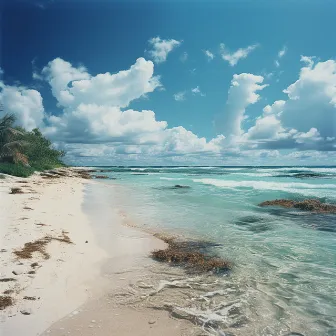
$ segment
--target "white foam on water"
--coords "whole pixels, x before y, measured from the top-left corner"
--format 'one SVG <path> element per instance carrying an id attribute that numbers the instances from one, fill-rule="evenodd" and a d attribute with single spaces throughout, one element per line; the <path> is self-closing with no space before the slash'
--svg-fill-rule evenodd
<path id="1" fill-rule="evenodd" d="M 332 167 L 328 168 L 324 167 L 325 168 L 319 168 L 301 167 L 286 167 L 282 168 L 260 168 L 255 170 L 258 172 L 264 172 L 267 170 L 269 170 L 278 172 L 285 171 L 283 172 L 295 170 L 314 172 L 319 173 L 336 173 L 336 168 Z"/>
<path id="2" fill-rule="evenodd" d="M 245 176 L 258 177 L 271 177 L 275 175 L 271 173 L 242 173 L 236 172 L 238 173 L 230 173 L 233 175 L 241 175 Z"/>
<path id="3" fill-rule="evenodd" d="M 135 171 L 144 171 L 148 168 L 130 168 L 130 170 Z"/>
<path id="4" fill-rule="evenodd" d="M 287 192 L 292 193 L 297 193 L 309 196 L 315 196 L 319 197 L 330 196 L 336 197 L 336 184 L 314 184 L 291 182 L 287 183 L 281 182 L 250 181 L 249 180 L 241 181 L 226 180 L 210 179 L 193 179 L 193 182 L 216 186 L 216 187 L 229 189 L 236 188 L 251 188 L 257 190 L 274 190 Z"/>
<path id="5" fill-rule="evenodd" d="M 183 180 L 186 178 L 174 178 L 164 177 L 160 177 L 161 180 Z"/>

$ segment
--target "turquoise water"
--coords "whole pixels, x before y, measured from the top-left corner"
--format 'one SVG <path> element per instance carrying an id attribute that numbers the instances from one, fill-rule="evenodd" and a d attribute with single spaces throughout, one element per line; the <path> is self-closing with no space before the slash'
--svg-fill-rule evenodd
<path id="1" fill-rule="evenodd" d="M 336 215 L 325 215 L 309 214 L 291 209 L 261 208 L 257 205 L 262 201 L 283 198 L 299 200 L 307 198 L 316 198 L 325 202 L 336 203 L 336 167 L 267 167 L 132 167 L 109 167 L 107 175 L 117 179 L 107 181 L 117 186 L 118 206 L 138 225 L 161 230 L 162 229 L 193 237 L 200 237 L 214 240 L 223 245 L 216 251 L 235 264 L 230 276 L 240 287 L 248 292 L 244 304 L 255 311 L 257 316 L 269 319 L 270 330 L 254 328 L 250 335 L 283 335 L 281 324 L 295 326 L 297 332 L 307 335 L 336 335 Z M 177 184 L 191 187 L 180 189 L 171 188 Z"/>

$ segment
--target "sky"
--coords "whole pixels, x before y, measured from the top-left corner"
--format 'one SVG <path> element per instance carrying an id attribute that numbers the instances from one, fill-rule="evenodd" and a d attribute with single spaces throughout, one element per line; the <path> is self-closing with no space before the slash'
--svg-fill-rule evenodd
<path id="1" fill-rule="evenodd" d="M 17 124 L 31 130 L 37 127 L 52 141 L 55 147 L 66 151 L 66 163 L 80 165 L 336 165 L 336 47 L 334 41 L 334 17 L 336 2 L 325 0 L 220 0 L 179 1 L 49 0 L 3 0 L 0 5 L 0 101 L 5 113 L 14 113 L 17 117 Z"/>

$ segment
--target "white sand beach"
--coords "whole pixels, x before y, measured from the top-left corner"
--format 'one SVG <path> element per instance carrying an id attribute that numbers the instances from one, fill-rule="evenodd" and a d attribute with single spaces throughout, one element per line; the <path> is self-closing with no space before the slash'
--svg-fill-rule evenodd
<path id="1" fill-rule="evenodd" d="M 116 304 L 112 292 L 122 288 L 126 289 L 144 273 L 146 268 L 154 263 L 148 256 L 151 250 L 164 247 L 164 243 L 147 233 L 122 225 L 124 218 L 113 205 L 113 199 L 103 203 L 105 189 L 113 187 L 77 177 L 43 178 L 38 175 L 25 179 L 7 176 L 0 180 L 0 220 L 1 224 L 0 267 L 0 289 L 2 297 L 11 297 L 13 305 L 0 311 L 0 334 L 8 336 L 63 335 L 107 335 L 107 330 L 113 335 L 189 335 L 195 329 L 189 321 L 171 319 L 166 311 L 144 308 L 140 309 L 125 305 Z M 11 188 L 19 187 L 24 193 L 12 194 Z M 42 242 L 42 249 L 30 253 L 30 248 L 40 248 Z"/>

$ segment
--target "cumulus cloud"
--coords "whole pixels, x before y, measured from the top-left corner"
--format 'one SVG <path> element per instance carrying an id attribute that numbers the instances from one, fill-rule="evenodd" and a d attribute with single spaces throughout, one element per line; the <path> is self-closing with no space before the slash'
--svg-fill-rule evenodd
<path id="1" fill-rule="evenodd" d="M 175 93 L 173 96 L 176 101 L 183 101 L 187 98 L 185 98 L 186 92 L 184 91 L 180 91 L 182 92 Z"/>
<path id="2" fill-rule="evenodd" d="M 246 73 L 235 74 L 232 79 L 225 108 L 221 116 L 216 121 L 216 127 L 218 132 L 223 134 L 227 137 L 237 137 L 243 134 L 242 123 L 245 117 L 245 111 L 248 106 L 257 102 L 260 97 L 258 92 L 265 88 L 266 85 L 262 85 L 264 77 Z"/>
<path id="3" fill-rule="evenodd" d="M 73 155 L 80 156 L 93 155 L 95 151 L 91 148 L 96 148 L 96 156 L 108 152 L 112 155 L 143 155 L 161 157 L 170 157 L 178 155 L 190 155 L 203 152 L 208 155 L 220 152 L 218 141 L 212 140 L 208 141 L 181 127 L 168 128 L 167 121 L 157 121 L 154 111 L 148 110 L 138 111 L 128 108 L 130 102 L 143 96 L 159 87 L 158 77 L 154 76 L 153 63 L 139 58 L 135 64 L 128 69 L 112 75 L 108 73 L 93 76 L 83 67 L 76 68 L 71 64 L 60 59 L 52 60 L 43 70 L 42 73 L 51 86 L 54 95 L 64 112 L 59 115 L 51 115 L 43 132 L 59 144 L 66 143 L 69 149 L 69 143 Z M 183 100 L 186 92 L 182 92 L 175 95 L 175 100 Z M 85 152 L 81 151 L 76 144 L 87 144 Z M 201 94 L 200 90 L 196 87 L 195 94 Z"/>
<path id="4" fill-rule="evenodd" d="M 336 151 L 336 61 L 330 60 L 314 64 L 313 59 L 308 57 L 302 57 L 301 60 L 306 64 L 300 71 L 299 79 L 283 91 L 288 95 L 288 99 L 275 101 L 272 105 L 267 105 L 263 111 L 263 115 L 256 119 L 256 124 L 249 129 L 244 135 L 245 139 L 252 140 L 262 140 L 259 146 L 270 148 L 298 148 L 302 150 L 311 150 L 316 149 L 321 150 L 332 151 Z"/>
<path id="5" fill-rule="evenodd" d="M 208 60 L 208 61 L 212 61 L 213 60 L 215 56 L 212 52 L 208 50 L 204 50 L 204 54 L 205 54 Z"/>
<path id="6" fill-rule="evenodd" d="M 153 59 L 155 63 L 161 63 L 166 61 L 168 55 L 174 48 L 178 47 L 181 43 L 181 41 L 179 41 L 172 39 L 166 40 L 162 39 L 159 37 L 155 37 L 153 38 L 152 38 L 148 41 L 152 48 L 153 49 L 149 51 L 149 54 Z"/>
<path id="7" fill-rule="evenodd" d="M 75 68 L 70 63 L 58 58 L 48 63 L 49 64 L 43 68 L 42 73 L 51 86 L 53 94 L 61 106 L 66 107 L 75 107 L 81 104 L 89 104 L 106 105 L 124 107 L 128 106 L 131 101 L 153 91 L 160 86 L 159 76 L 153 76 L 154 72 L 154 65 L 151 61 L 147 61 L 143 58 L 137 59 L 135 64 L 131 66 L 129 70 L 120 71 L 115 74 L 107 73 L 91 76 L 83 66 Z"/>
<path id="8" fill-rule="evenodd" d="M 260 45 L 257 44 L 251 45 L 245 48 L 240 48 L 234 52 L 230 52 L 225 45 L 224 43 L 220 44 L 220 52 L 221 56 L 225 61 L 229 62 L 230 66 L 234 66 L 242 59 L 248 58 L 246 57 Z"/>
<path id="9" fill-rule="evenodd" d="M 25 128 L 30 131 L 31 130 L 42 125 L 44 116 L 44 110 L 42 98 L 39 92 L 35 90 L 28 89 L 24 87 L 9 86 L 0 81 L 0 102 L 2 106 L 5 113 L 14 114 L 17 118 L 17 124 Z"/>

